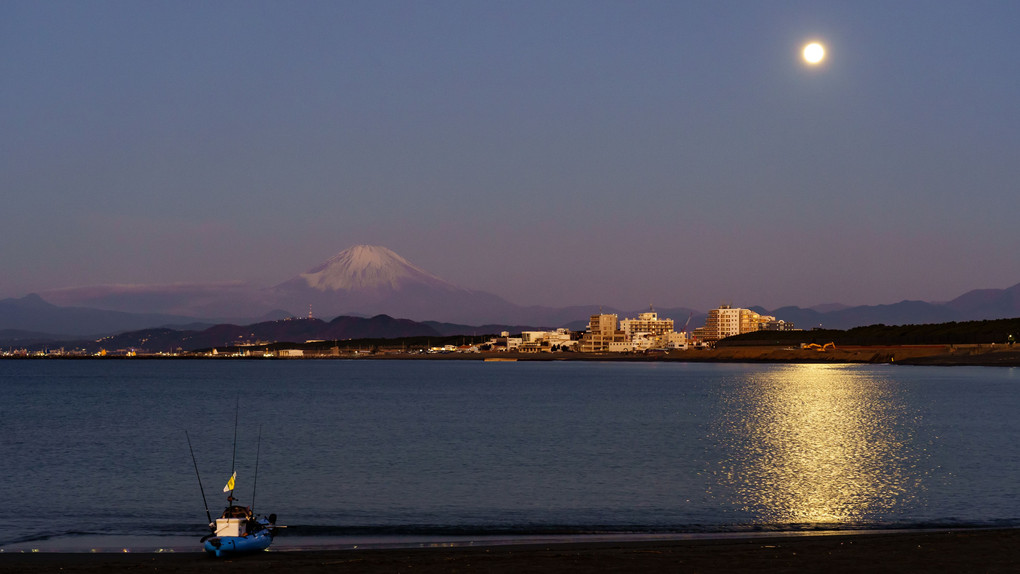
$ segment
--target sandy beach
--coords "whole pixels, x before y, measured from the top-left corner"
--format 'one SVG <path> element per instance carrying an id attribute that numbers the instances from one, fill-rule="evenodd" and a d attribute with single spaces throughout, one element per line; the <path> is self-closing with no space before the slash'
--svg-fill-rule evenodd
<path id="1" fill-rule="evenodd" d="M 1020 572 L 1020 529 L 998 530 L 948 530 L 913 532 L 780 536 L 664 541 L 537 544 L 482 547 L 459 547 L 269 552 L 227 560 L 211 558 L 201 553 L 141 554 L 0 553 L 0 572 L 38 573 L 47 572 L 210 572 L 221 573 L 243 572 L 456 573 L 580 573 L 714 572 Z"/>

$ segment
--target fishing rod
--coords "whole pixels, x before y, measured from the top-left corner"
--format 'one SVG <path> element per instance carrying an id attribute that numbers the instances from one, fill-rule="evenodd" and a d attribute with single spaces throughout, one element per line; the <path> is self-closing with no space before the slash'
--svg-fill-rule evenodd
<path id="1" fill-rule="evenodd" d="M 198 479 L 205 509 L 210 526 L 212 528 L 213 521 L 209 509 L 200 477 L 196 459 L 193 450 L 187 430 L 185 430 L 187 440 L 196 472 L 196 476 Z"/>
<path id="2" fill-rule="evenodd" d="M 235 424 L 234 428 L 233 451 L 232 457 L 231 478 L 232 476 L 230 492 L 228 496 L 228 504 L 232 504 L 234 501 L 233 494 L 234 490 L 233 485 L 233 478 L 236 473 L 235 467 L 236 457 L 237 433 L 239 410 L 239 394 L 236 398 L 235 407 Z"/>
<path id="3" fill-rule="evenodd" d="M 251 506 L 251 511 L 253 515 L 255 511 L 255 497 L 257 485 L 258 466 L 260 449 L 261 435 L 262 426 L 260 423 L 259 428 L 259 432 L 257 446 L 257 450 L 255 470 L 253 484 L 253 490 Z"/>

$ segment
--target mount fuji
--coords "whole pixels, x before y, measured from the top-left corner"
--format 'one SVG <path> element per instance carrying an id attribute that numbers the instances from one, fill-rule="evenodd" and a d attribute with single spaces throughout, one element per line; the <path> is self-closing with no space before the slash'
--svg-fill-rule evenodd
<path id="1" fill-rule="evenodd" d="M 289 316 L 303 316 L 310 312 L 315 316 L 329 319 L 341 315 L 368 317 L 383 314 L 396 318 L 472 325 L 495 324 L 557 327 L 586 317 L 597 310 L 596 306 L 557 308 L 518 306 L 490 293 L 463 288 L 440 278 L 415 265 L 384 246 L 358 245 L 340 252 L 322 264 L 272 287 L 261 288 L 241 283 L 146 285 L 102 285 L 57 289 L 40 292 L 39 296 L 50 304 L 67 307 L 82 307 L 116 312 L 173 315 L 181 322 L 181 317 L 210 322 L 243 324 Z"/>
<path id="2" fill-rule="evenodd" d="M 416 284 L 420 284 L 448 291 L 467 291 L 443 280 L 412 264 L 385 246 L 357 245 L 341 252 L 319 266 L 277 287 L 279 289 L 307 287 L 323 292 L 330 291 L 365 291 L 388 290 L 397 291 Z"/>
<path id="3" fill-rule="evenodd" d="M 381 246 L 359 245 L 345 250 L 318 266 L 270 289 L 268 293 L 277 306 L 289 309 L 304 309 L 310 305 L 314 314 L 323 316 L 383 314 L 420 321 L 437 320 L 468 323 L 489 322 L 513 322 L 520 313 L 521 308 L 489 293 L 467 289 L 448 282 L 414 265 L 390 249 Z"/>

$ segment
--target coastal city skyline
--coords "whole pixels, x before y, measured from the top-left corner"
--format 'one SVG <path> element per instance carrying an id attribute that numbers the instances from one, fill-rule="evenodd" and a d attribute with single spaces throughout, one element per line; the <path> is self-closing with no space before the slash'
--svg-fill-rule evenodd
<path id="1" fill-rule="evenodd" d="M 1014 238 L 1020 91 L 1011 68 L 1020 41 L 1010 28 L 1020 17 L 1016 3 L 896 2 L 747 4 L 722 2 L 682 4 L 548 3 L 321 4 L 219 3 L 211 5 L 9 2 L 0 7 L 0 40 L 6 89 L 0 92 L 0 169 L 5 173 L 0 298 L 82 285 L 242 282 L 268 286 L 302 273 L 350 244 L 384 244 L 440 278 L 523 305 L 603 304 L 617 308 L 749 306 L 876 305 L 911 299 L 941 302 L 978 288 L 1006 289 L 1020 281 Z M 810 42 L 819 42 L 825 57 L 812 66 L 802 56 Z"/>

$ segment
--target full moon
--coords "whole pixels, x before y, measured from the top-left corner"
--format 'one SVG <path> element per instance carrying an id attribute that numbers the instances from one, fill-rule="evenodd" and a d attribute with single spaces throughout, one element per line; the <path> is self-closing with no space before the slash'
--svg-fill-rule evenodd
<path id="1" fill-rule="evenodd" d="M 806 62 L 810 64 L 818 64 L 825 58 L 825 50 L 823 46 L 816 42 L 812 42 L 804 47 L 803 52 L 803 56 Z"/>

